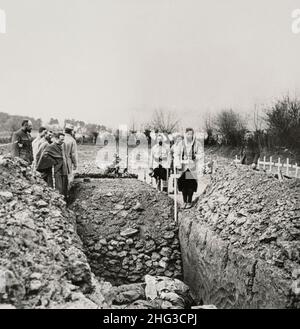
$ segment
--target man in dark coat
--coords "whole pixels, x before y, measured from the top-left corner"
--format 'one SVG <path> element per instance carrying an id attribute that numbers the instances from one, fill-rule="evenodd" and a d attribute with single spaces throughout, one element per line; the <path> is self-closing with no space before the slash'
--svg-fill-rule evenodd
<path id="1" fill-rule="evenodd" d="M 32 164 L 33 160 L 32 139 L 31 134 L 30 134 L 32 130 L 32 122 L 28 120 L 23 120 L 21 129 L 16 132 L 13 133 L 12 140 L 12 156 L 14 157 L 18 157 L 26 161 L 30 165 Z"/>
<path id="2" fill-rule="evenodd" d="M 40 144 L 38 151 L 36 155 L 36 164 L 38 164 L 40 160 L 41 156 L 43 153 L 46 147 L 50 144 L 52 144 L 53 134 L 53 132 L 51 131 L 47 131 L 47 133 L 45 137 L 45 141 Z"/>
<path id="3" fill-rule="evenodd" d="M 252 168 L 255 169 L 257 165 L 259 157 L 260 157 L 260 149 L 259 144 L 256 140 L 253 133 L 252 133 L 248 131 L 245 136 L 245 140 L 242 149 L 241 154 L 242 152 L 242 158 L 241 163 L 247 165 L 252 165 Z"/>
<path id="4" fill-rule="evenodd" d="M 55 187 L 67 200 L 68 186 L 68 175 L 66 158 L 64 152 L 64 150 L 62 146 L 64 142 L 64 133 L 58 133 L 53 135 L 53 143 L 46 146 L 43 152 L 37 165 L 37 171 L 41 172 L 43 179 L 47 182 L 50 187 L 54 187 L 54 181 L 55 183 Z"/>

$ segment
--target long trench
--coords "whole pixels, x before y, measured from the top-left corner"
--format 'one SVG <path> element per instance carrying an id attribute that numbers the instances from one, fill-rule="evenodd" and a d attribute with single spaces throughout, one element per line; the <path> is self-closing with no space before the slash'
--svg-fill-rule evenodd
<path id="1" fill-rule="evenodd" d="M 182 281 L 184 277 L 181 256 L 179 237 L 179 229 L 174 220 L 174 201 L 166 194 L 158 191 L 147 184 L 136 179 L 116 178 L 86 178 L 76 179 L 71 190 L 71 198 L 69 206 L 76 214 L 77 232 L 83 243 L 86 255 L 92 270 L 96 276 L 109 282 L 114 286 L 119 286 L 143 282 L 146 275 L 165 277 L 172 279 L 178 279 Z M 201 302 L 194 299 L 192 304 L 197 305 Z"/>
<path id="2" fill-rule="evenodd" d="M 188 211 L 179 211 L 179 226 L 174 220 L 174 199 L 137 179 L 115 178 L 86 178 L 77 179 L 72 190 L 73 199 L 69 207 L 76 212 L 77 231 L 83 243 L 93 273 L 99 278 L 103 278 L 115 286 L 139 283 L 143 281 L 146 275 L 161 276 L 181 280 L 190 287 L 194 305 L 212 304 L 220 308 L 280 308 L 293 307 L 299 302 L 290 291 L 291 280 L 285 277 L 281 271 L 265 262 L 255 259 L 254 254 L 234 249 L 227 240 L 223 240 L 206 225 L 197 220 L 195 208 Z M 280 281 L 282 286 L 277 285 Z"/>

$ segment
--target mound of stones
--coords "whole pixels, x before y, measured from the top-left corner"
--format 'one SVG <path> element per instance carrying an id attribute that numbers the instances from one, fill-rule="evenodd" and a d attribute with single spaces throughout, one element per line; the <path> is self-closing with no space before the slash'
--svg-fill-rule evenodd
<path id="1" fill-rule="evenodd" d="M 221 308 L 287 308 L 299 307 L 300 239 L 300 181 L 295 179 L 280 181 L 263 172 L 257 172 L 246 166 L 223 166 L 219 165 L 212 177 L 210 184 L 194 209 L 182 212 L 180 216 L 180 236 L 183 261 L 186 269 L 185 274 L 186 281 L 191 287 L 197 298 L 207 304 L 214 304 Z"/>
<path id="2" fill-rule="evenodd" d="M 99 254 L 107 248 L 106 260 L 126 260 L 135 267 L 127 269 L 133 271 L 128 277 L 128 281 L 143 282 L 114 287 L 102 278 L 94 276 L 84 251 L 86 250 L 77 234 L 76 227 L 76 217 L 73 211 L 68 209 L 61 195 L 46 185 L 21 159 L 13 160 L 8 157 L 0 157 L 0 309 L 32 309 L 97 309 L 101 308 L 118 309 L 122 308 L 137 309 L 163 309 L 190 308 L 194 303 L 187 286 L 173 276 L 181 277 L 181 268 L 177 231 L 170 214 L 172 206 L 166 196 L 147 192 L 139 202 L 136 195 L 134 200 L 118 199 L 121 202 L 128 201 L 129 208 L 114 203 L 114 193 L 120 190 L 120 182 L 105 195 L 115 204 L 106 205 L 115 215 L 121 211 L 132 211 L 131 215 L 125 216 L 129 222 L 122 225 L 114 244 L 110 238 L 116 232 L 117 218 L 103 229 L 96 249 Z M 144 208 L 145 196 L 159 199 L 152 201 L 168 208 L 168 216 L 164 215 L 154 206 L 156 217 Z M 148 274 L 154 269 L 154 273 L 163 273 L 169 276 L 152 276 Z M 153 229 L 155 241 L 148 238 Z M 118 249 L 119 258 L 110 253 Z M 143 256 L 139 258 L 133 249 L 138 250 Z M 143 264 L 143 271 L 137 269 L 138 264 Z M 143 214 L 148 220 L 144 221 L 139 217 Z M 140 240 L 136 239 L 140 233 L 144 237 Z M 95 240 L 91 240 L 87 245 L 93 245 Z M 135 269 L 137 277 L 133 278 Z M 143 272 L 147 273 L 140 279 Z M 175 246 L 176 251 L 170 250 Z M 111 267 L 117 266 L 114 262 Z M 133 186 L 138 191 L 137 185 Z M 97 269 L 96 264 L 92 266 Z"/>
<path id="3" fill-rule="evenodd" d="M 190 294 L 189 287 L 179 280 L 161 276 L 160 277 L 156 276 L 146 275 L 143 283 L 131 284 L 114 287 L 113 307 L 121 309 L 190 309 L 194 302 Z"/>
<path id="4" fill-rule="evenodd" d="M 8 157 L 0 157 L 0 302 L 1 308 L 75 308 L 79 306 L 86 308 L 96 308 L 109 306 L 105 300 L 105 291 L 109 293 L 109 286 L 98 282 L 92 273 L 86 257 L 83 251 L 82 244 L 76 232 L 74 213 L 66 208 L 65 202 L 57 192 L 47 187 L 43 180 L 37 175 L 33 174 L 26 164 L 21 159 L 14 161 Z"/>
<path id="5" fill-rule="evenodd" d="M 77 230 L 84 244 L 86 254 L 92 269 L 97 277 L 101 277 L 115 285 L 120 285 L 141 282 L 146 274 L 157 276 L 166 276 L 170 278 L 182 278 L 182 267 L 178 232 L 178 228 L 174 222 L 173 201 L 165 194 L 157 191 L 146 184 L 134 179 L 92 179 L 88 182 L 78 181 L 75 190 L 75 200 L 71 207 L 76 214 Z"/>

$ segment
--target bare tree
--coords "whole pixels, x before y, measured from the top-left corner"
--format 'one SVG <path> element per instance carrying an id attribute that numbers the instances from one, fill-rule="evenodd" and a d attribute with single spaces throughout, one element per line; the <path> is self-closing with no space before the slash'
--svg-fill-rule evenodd
<path id="1" fill-rule="evenodd" d="M 216 135 L 216 130 L 213 123 L 213 119 L 211 116 L 211 112 L 210 114 L 209 112 L 205 114 L 204 127 L 204 129 L 207 135 L 207 144 L 213 144 L 214 142 L 214 138 L 217 137 L 213 135 Z"/>
<path id="2" fill-rule="evenodd" d="M 268 130 L 274 139 L 275 145 L 289 147 L 298 149 L 300 146 L 300 100 L 296 99 L 291 99 L 288 95 L 278 100 L 271 108 L 266 110 L 266 121 L 268 125 Z"/>
<path id="3" fill-rule="evenodd" d="M 160 132 L 170 134 L 175 132 L 179 129 L 178 128 L 180 121 L 176 114 L 177 113 L 175 113 L 171 111 L 167 111 L 162 109 L 158 109 L 154 111 L 152 119 L 149 126 L 153 129 Z"/>
<path id="4" fill-rule="evenodd" d="M 239 114 L 235 112 L 231 109 L 227 110 L 223 110 L 217 114 L 216 118 L 215 123 L 218 133 L 220 133 L 226 145 L 236 146 L 241 144 L 246 130 L 246 126 L 244 121 Z"/>

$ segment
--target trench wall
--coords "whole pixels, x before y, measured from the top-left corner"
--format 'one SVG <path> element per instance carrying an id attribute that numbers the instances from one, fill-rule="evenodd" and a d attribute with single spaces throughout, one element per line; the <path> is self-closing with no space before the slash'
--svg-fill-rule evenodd
<path id="1" fill-rule="evenodd" d="M 157 191 L 148 185 L 135 179 L 91 179 L 89 180 L 77 180 L 74 186 L 74 201 L 70 208 L 76 213 L 77 229 L 78 233 L 84 243 L 85 251 L 94 274 L 103 278 L 115 285 L 119 285 L 137 282 L 141 282 L 146 274 L 182 279 L 182 266 L 180 248 L 178 236 L 178 227 L 174 224 L 173 201 L 165 194 Z"/>
<path id="2" fill-rule="evenodd" d="M 179 213 L 179 234 L 180 238 L 185 281 L 190 287 L 195 298 L 205 304 L 213 304 L 220 308 L 299 308 L 300 266 L 299 262 L 300 248 L 300 228 L 299 223 L 300 207 L 299 198 L 300 184 L 298 180 L 279 181 L 264 173 L 259 173 L 245 167 L 239 168 L 230 166 L 217 169 L 208 188 L 194 209 Z"/>

